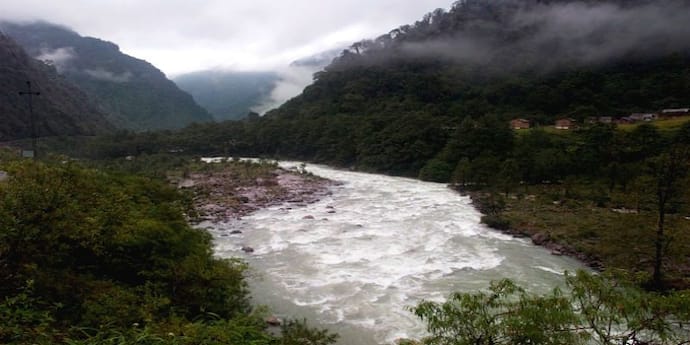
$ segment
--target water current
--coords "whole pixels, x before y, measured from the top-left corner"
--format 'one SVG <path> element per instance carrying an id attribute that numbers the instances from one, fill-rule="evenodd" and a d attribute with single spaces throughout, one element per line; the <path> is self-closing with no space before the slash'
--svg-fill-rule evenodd
<path id="1" fill-rule="evenodd" d="M 424 335 L 424 324 L 407 309 L 422 300 L 441 301 L 453 291 L 474 291 L 487 288 L 490 281 L 508 277 L 535 293 L 545 292 L 562 283 L 564 271 L 582 268 L 581 264 L 569 258 L 553 256 L 545 249 L 532 245 L 529 240 L 513 238 L 488 228 L 480 223 L 480 213 L 473 208 L 469 199 L 440 184 L 423 182 L 411 179 L 338 170 L 310 164 L 306 169 L 317 175 L 343 183 L 332 188 L 332 195 L 307 206 L 281 205 L 259 211 L 239 221 L 210 225 L 217 255 L 221 257 L 242 257 L 253 267 L 250 282 L 254 300 L 269 306 L 278 316 L 309 319 L 313 325 L 330 329 L 341 334 L 340 344 L 392 344 L 397 338 L 417 338 Z M 241 251 L 242 246 L 250 246 L 256 250 L 249 255 Z M 283 167 L 295 167 L 296 163 L 283 162 Z M 241 230 L 241 234 L 229 235 L 232 230 Z"/>

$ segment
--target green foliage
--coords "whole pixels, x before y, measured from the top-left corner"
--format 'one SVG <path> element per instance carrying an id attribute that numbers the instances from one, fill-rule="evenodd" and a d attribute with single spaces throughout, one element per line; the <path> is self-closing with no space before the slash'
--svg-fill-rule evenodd
<path id="1" fill-rule="evenodd" d="M 10 178 L 0 183 L 0 326 L 0 343 L 21 344 L 30 342 L 40 344 L 64 343 L 71 344 L 190 344 L 241 343 L 266 344 L 330 344 L 335 338 L 330 333 L 307 327 L 304 322 L 289 324 L 281 338 L 266 332 L 262 314 L 251 310 L 245 277 L 246 263 L 235 259 L 223 260 L 213 258 L 209 234 L 188 225 L 183 213 L 185 203 L 182 197 L 162 181 L 124 174 L 110 174 L 82 167 L 74 163 L 48 163 L 12 160 L 0 162 L 0 170 L 7 171 Z M 225 163 L 246 166 L 246 173 L 253 174 L 257 171 L 270 171 L 275 168 L 272 164 L 254 165 L 244 162 Z"/>
<path id="2" fill-rule="evenodd" d="M 530 295 L 507 279 L 493 283 L 487 292 L 467 293 L 454 293 L 445 303 L 422 302 L 411 310 L 426 323 L 430 336 L 423 340 L 424 344 L 442 345 L 483 344 L 647 344 L 682 344 L 690 335 L 690 319 L 687 311 L 688 295 L 680 293 L 661 295 L 645 292 L 614 279 L 580 271 L 574 275 L 566 275 L 566 293 L 556 289 L 549 294 L 541 296 Z"/>
<path id="3" fill-rule="evenodd" d="M 329 332 L 325 330 L 310 328 L 307 324 L 306 320 L 289 320 L 281 326 L 281 331 L 282 337 L 279 344 L 284 345 L 325 345 L 334 344 L 338 338 L 338 335 Z"/>
<path id="4" fill-rule="evenodd" d="M 448 163 L 444 161 L 437 159 L 433 159 L 428 162 L 420 171 L 419 175 L 419 179 L 426 181 L 439 182 L 446 182 L 450 180 L 450 177 L 453 171 L 453 167 Z"/>
<path id="5" fill-rule="evenodd" d="M 25 343 L 32 342 L 41 344 L 48 343 L 50 339 L 49 332 L 51 325 L 54 321 L 51 313 L 59 306 L 51 306 L 34 296 L 33 285 L 33 281 L 27 281 L 19 293 L 5 297 L 0 302 L 0 323 L 3 325 L 0 328 L 0 342 L 7 343 Z"/>
<path id="6" fill-rule="evenodd" d="M 144 130 L 180 128 L 195 122 L 206 122 L 213 121 L 211 115 L 197 104 L 190 95 L 182 91 L 159 70 L 148 62 L 123 54 L 115 44 L 95 38 L 84 37 L 73 31 L 64 27 L 44 22 L 36 23 L 15 23 L 3 22 L 1 26 L 4 33 L 16 40 L 29 55 L 38 56 L 47 50 L 69 47 L 74 55 L 59 77 L 55 74 L 49 79 L 62 79 L 76 85 L 79 89 L 73 87 L 69 90 L 80 95 L 81 101 L 67 103 L 68 107 L 60 107 L 60 112 L 76 114 L 98 114 L 97 109 L 102 109 L 110 123 L 118 127 L 142 131 Z M 63 122 L 68 122 L 74 127 L 99 125 L 95 116 L 91 119 L 86 119 L 82 116 L 65 116 Z M 67 126 L 54 121 L 47 111 L 44 120 L 51 122 L 40 127 L 49 130 L 58 124 L 62 129 Z M 90 134 L 94 131 L 72 131 L 45 134 L 60 134 L 65 135 Z M 99 107 L 84 107 L 86 97 Z M 44 92 L 40 97 L 44 97 L 50 92 Z M 43 85 L 46 89 L 52 91 L 47 85 Z M 105 128 L 111 130 L 111 125 Z"/>
<path id="7" fill-rule="evenodd" d="M 577 317 L 569 307 L 569 302 L 557 289 L 551 296 L 541 297 L 530 296 L 509 280 L 503 280 L 492 284 L 488 292 L 468 293 L 454 293 L 445 303 L 423 302 L 411 310 L 427 324 L 427 329 L 431 335 L 424 340 L 425 344 L 439 345 L 452 344 L 462 345 L 519 344 L 574 344 L 578 342 L 581 335 L 575 332 L 563 332 Z"/>

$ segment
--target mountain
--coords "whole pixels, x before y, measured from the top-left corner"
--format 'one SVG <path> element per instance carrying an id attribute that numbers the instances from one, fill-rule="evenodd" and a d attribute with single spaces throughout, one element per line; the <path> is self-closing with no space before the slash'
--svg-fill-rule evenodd
<path id="1" fill-rule="evenodd" d="M 344 51 L 297 96 L 259 118 L 244 122 L 197 126 L 175 134 L 174 140 L 161 144 L 201 154 L 228 153 L 239 156 L 269 156 L 326 163 L 368 171 L 410 176 L 422 176 L 444 182 L 457 168 L 461 176 L 470 164 L 493 166 L 510 155 L 513 141 L 517 138 L 508 126 L 510 119 L 524 118 L 537 125 L 553 124 L 554 120 L 566 117 L 578 120 L 600 116 L 622 117 L 635 113 L 656 112 L 666 108 L 690 108 L 690 25 L 690 1 L 672 0 L 464 0 L 456 2 L 450 10 L 434 10 L 412 25 L 405 25 L 375 39 L 357 42 Z M 515 158 L 531 157 L 536 150 L 531 146 L 528 151 L 515 152 Z M 561 155 L 543 151 L 540 158 L 559 159 Z M 563 170 L 581 169 L 591 164 L 581 164 Z M 534 167 L 533 162 L 525 161 L 525 166 Z M 604 150 L 606 144 L 594 145 Z"/>
<path id="2" fill-rule="evenodd" d="M 183 90 L 189 93 L 194 97 L 195 101 L 211 113 L 217 121 L 243 119 L 256 106 L 269 96 L 279 78 L 276 72 L 241 72 L 217 70 L 208 70 L 179 75 L 172 80 Z"/>
<path id="3" fill-rule="evenodd" d="M 308 85 L 313 81 L 313 73 L 320 71 L 339 55 L 342 49 L 335 49 L 326 51 L 293 61 L 289 66 L 271 71 L 247 72 L 217 70 L 219 69 L 200 71 L 181 75 L 172 79 L 180 88 L 191 94 L 198 103 L 211 113 L 217 121 L 244 119 L 249 112 L 256 112 L 263 113 L 279 106 L 289 99 L 299 94 Z"/>
<path id="4" fill-rule="evenodd" d="M 654 112 L 666 108 L 685 108 L 690 106 L 690 25 L 690 2 L 678 0 L 594 1 L 584 0 L 458 0 L 448 11 L 437 9 L 413 24 L 402 26 L 374 39 L 354 43 L 321 72 L 316 73 L 314 82 L 299 95 L 264 116 L 256 126 L 257 147 L 265 154 L 326 162 L 374 171 L 415 176 L 426 163 L 440 159 L 453 168 L 461 157 L 454 153 L 452 138 L 462 135 L 461 126 L 481 126 L 471 121 L 485 121 L 488 128 L 505 127 L 511 118 L 526 118 L 534 123 L 549 124 L 561 116 L 582 120 L 591 116 L 626 116 L 634 112 Z"/>
<path id="5" fill-rule="evenodd" d="M 26 82 L 31 81 L 33 91 L 41 92 L 39 96 L 33 98 L 33 111 L 37 135 L 42 136 L 69 135 L 91 135 L 107 132 L 113 128 L 96 106 L 91 103 L 83 92 L 65 80 L 59 75 L 54 67 L 33 59 L 15 42 L 10 38 L 0 33 L 0 115 L 0 141 L 5 141 L 31 137 L 29 117 L 28 100 L 18 94 L 18 92 L 27 90 Z"/>
<path id="6" fill-rule="evenodd" d="M 101 107 L 111 122 L 120 127 L 136 130 L 145 130 L 179 128 L 195 122 L 208 122 L 213 120 L 210 114 L 194 102 L 192 97 L 181 90 L 160 71 L 145 61 L 123 54 L 117 45 L 96 38 L 84 37 L 67 28 L 43 22 L 23 24 L 2 22 L 0 29 L 15 40 L 33 57 L 53 65 L 58 72 L 81 89 Z"/>
<path id="7" fill-rule="evenodd" d="M 337 57 L 338 57 L 343 50 L 343 48 L 338 48 L 325 51 L 306 57 L 293 61 L 289 66 L 306 67 L 311 67 L 321 69 L 328 65 Z"/>

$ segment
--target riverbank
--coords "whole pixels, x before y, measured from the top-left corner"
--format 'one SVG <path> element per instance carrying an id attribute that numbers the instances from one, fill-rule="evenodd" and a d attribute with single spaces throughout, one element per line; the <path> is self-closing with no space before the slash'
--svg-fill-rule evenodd
<path id="1" fill-rule="evenodd" d="M 557 185 L 531 186 L 520 193 L 511 193 L 507 196 L 503 193 L 493 195 L 486 191 L 459 191 L 470 196 L 476 208 L 483 214 L 482 221 L 493 229 L 517 237 L 530 238 L 534 244 L 547 248 L 556 256 L 564 255 L 575 258 L 597 271 L 608 269 L 620 269 L 643 276 L 651 274 L 654 256 L 655 213 L 648 209 L 635 209 L 614 199 L 602 204 L 584 197 L 566 197 Z M 674 214 L 667 217 L 667 227 L 671 240 L 664 262 L 664 269 L 669 287 L 677 289 L 687 289 L 690 285 L 690 234 L 687 230 L 690 226 L 690 222 L 680 214 Z"/>
<path id="2" fill-rule="evenodd" d="M 313 175 L 300 168 L 288 170 L 269 162 L 257 162 L 235 161 L 231 160 L 223 163 L 209 163 L 207 167 L 186 173 L 170 176 L 171 183 L 180 189 L 190 191 L 192 195 L 193 206 L 198 214 L 197 221 L 227 222 L 233 220 L 238 220 L 260 209 L 276 205 L 284 204 L 293 205 L 288 207 L 301 207 L 314 203 L 331 194 L 330 187 L 338 183 Z"/>
<path id="3" fill-rule="evenodd" d="M 605 268 L 600 258 L 592 254 L 579 251 L 569 244 L 563 243 L 551 237 L 549 232 L 539 228 L 525 224 L 519 225 L 511 224 L 511 222 L 500 215 L 488 215 L 486 202 L 487 194 L 476 191 L 471 192 L 460 192 L 467 195 L 471 198 L 473 206 L 477 208 L 483 214 L 482 223 L 499 232 L 520 238 L 529 238 L 533 244 L 543 247 L 551 251 L 551 254 L 555 256 L 567 256 L 578 260 L 587 266 L 597 271 L 603 271 Z"/>

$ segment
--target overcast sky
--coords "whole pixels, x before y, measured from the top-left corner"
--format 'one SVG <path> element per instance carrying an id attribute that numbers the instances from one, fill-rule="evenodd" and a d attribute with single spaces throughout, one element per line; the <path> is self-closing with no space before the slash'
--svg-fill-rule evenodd
<path id="1" fill-rule="evenodd" d="M 0 0 L 0 19 L 21 20 L 43 20 L 68 26 L 83 35 L 101 38 L 118 44 L 123 52 L 151 62 L 170 76 L 185 72 L 214 67 L 223 67 L 240 70 L 262 70 L 283 66 L 294 60 L 327 50 L 343 46 L 363 38 L 373 38 L 404 24 L 411 24 L 436 8 L 449 8 L 454 0 L 245 0 L 61 0 L 57 1 L 37 0 Z"/>

